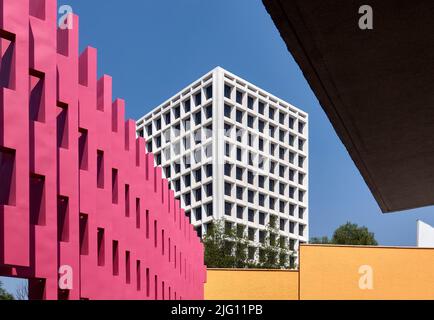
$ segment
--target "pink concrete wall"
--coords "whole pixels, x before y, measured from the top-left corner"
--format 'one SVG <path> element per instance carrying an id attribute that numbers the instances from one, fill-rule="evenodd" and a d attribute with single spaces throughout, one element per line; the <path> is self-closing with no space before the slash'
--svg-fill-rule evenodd
<path id="1" fill-rule="evenodd" d="M 145 152 L 145 139 L 136 139 L 134 120 L 124 121 L 125 103 L 119 99 L 112 101 L 112 81 L 109 75 L 97 80 L 97 54 L 94 48 L 87 48 L 82 54 L 78 55 L 78 17 L 73 16 L 73 29 L 57 30 L 57 4 L 55 0 L 0 0 L 0 275 L 29 278 L 31 299 L 202 299 L 206 272 L 203 262 L 203 247 L 161 172 L 161 168 L 154 167 L 153 155 Z M 58 288 L 59 270 L 62 265 L 72 267 L 72 281 L 66 282 L 73 287 L 64 291 Z"/>

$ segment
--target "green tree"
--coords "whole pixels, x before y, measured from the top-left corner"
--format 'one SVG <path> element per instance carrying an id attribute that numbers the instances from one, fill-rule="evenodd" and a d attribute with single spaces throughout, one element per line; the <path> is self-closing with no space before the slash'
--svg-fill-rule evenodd
<path id="1" fill-rule="evenodd" d="M 287 269 L 295 267 L 293 260 L 294 255 L 289 249 L 288 244 L 286 238 L 281 236 L 278 228 L 277 227 L 277 222 L 275 217 L 271 216 L 270 222 L 267 226 L 264 237 L 261 242 L 259 249 L 259 258 L 255 264 L 254 268 L 267 269 Z"/>
<path id="2" fill-rule="evenodd" d="M 232 226 L 228 223 L 222 220 L 223 221 L 213 221 L 208 227 L 206 235 L 203 238 L 203 243 L 205 248 L 205 252 L 204 256 L 206 265 L 211 268 L 228 268 L 243 267 L 245 259 L 243 252 L 244 242 L 242 238 L 238 237 Z"/>
<path id="3" fill-rule="evenodd" d="M 249 258 L 248 250 L 250 241 L 246 235 L 246 231 L 244 226 L 239 225 L 235 228 L 230 222 L 222 220 L 218 220 L 211 223 L 208 228 L 206 234 L 203 238 L 203 242 L 205 250 L 205 264 L 210 268 L 256 268 L 279 269 L 289 268 L 291 259 L 291 251 L 289 250 L 284 237 L 279 237 L 279 230 L 270 224 L 265 232 L 265 236 L 260 246 L 258 254 L 252 259 Z"/>
<path id="4" fill-rule="evenodd" d="M 310 244 L 330 244 L 331 242 L 327 236 L 322 236 L 324 237 L 312 237 L 310 240 Z"/>
<path id="5" fill-rule="evenodd" d="M 374 233 L 370 232 L 367 227 L 363 226 L 360 227 L 356 224 L 350 223 L 352 222 L 348 222 L 336 229 L 333 235 L 332 243 L 336 244 L 347 245 L 370 245 L 374 246 L 379 245 L 375 238 Z"/>
<path id="6" fill-rule="evenodd" d="M 3 288 L 3 284 L 0 280 L 0 300 L 14 300 L 14 297 Z"/>
<path id="7" fill-rule="evenodd" d="M 310 244 L 327 244 L 350 245 L 370 245 L 374 246 L 379 245 L 375 238 L 374 233 L 370 232 L 367 227 L 358 225 L 350 222 L 345 223 L 347 224 L 342 225 L 335 230 L 332 239 L 330 239 L 326 236 L 322 237 L 314 237 L 310 239 Z"/>

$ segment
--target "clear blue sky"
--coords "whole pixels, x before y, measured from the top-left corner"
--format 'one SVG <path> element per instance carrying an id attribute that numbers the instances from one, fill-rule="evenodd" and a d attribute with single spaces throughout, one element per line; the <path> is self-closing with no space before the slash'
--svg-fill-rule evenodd
<path id="1" fill-rule="evenodd" d="M 89 45 L 98 48 L 99 74 L 105 73 L 113 76 L 114 96 L 126 99 L 127 116 L 133 119 L 138 118 L 216 66 L 220 66 L 285 100 L 309 113 L 310 125 L 310 215 L 309 220 L 311 236 L 331 235 L 336 227 L 348 221 L 367 226 L 373 232 L 381 245 L 412 246 L 416 244 L 416 220 L 421 219 L 434 225 L 434 207 L 426 208 L 398 213 L 383 215 L 343 145 L 337 136 L 297 65 L 291 56 L 267 12 L 259 0 L 191 0 L 175 1 L 95 0 L 68 0 L 58 4 L 69 4 L 80 17 L 80 44 L 82 49 Z M 7 281 L 8 288 L 12 288 L 16 282 Z"/>

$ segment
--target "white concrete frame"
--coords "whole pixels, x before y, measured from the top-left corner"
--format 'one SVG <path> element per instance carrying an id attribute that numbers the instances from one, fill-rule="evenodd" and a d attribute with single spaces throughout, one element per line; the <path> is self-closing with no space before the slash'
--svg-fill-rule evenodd
<path id="1" fill-rule="evenodd" d="M 417 246 L 420 247 L 434 248 L 434 227 L 418 219 L 417 224 Z"/>
<path id="2" fill-rule="evenodd" d="M 280 233 L 288 240 L 288 244 L 296 254 L 300 242 L 307 242 L 309 237 L 308 218 L 308 115 L 304 112 L 248 82 L 221 68 L 217 67 L 137 121 L 137 134 L 147 140 L 147 148 L 155 154 L 156 164 L 162 166 L 164 174 L 193 224 L 201 235 L 206 229 L 207 225 L 214 219 L 222 219 L 234 225 L 245 227 L 245 231 L 254 239 L 251 243 L 250 255 L 255 251 L 261 236 L 270 220 L 271 215 L 275 216 Z M 242 180 L 237 179 L 237 169 L 243 171 Z M 231 188 L 230 194 L 225 194 L 225 185 Z M 230 169 L 230 176 L 225 175 L 225 168 Z M 271 118 L 270 110 L 274 110 L 274 117 Z M 207 176 L 209 169 L 212 165 L 212 173 Z M 236 157 L 241 153 L 241 161 Z M 192 165 L 188 166 L 188 156 Z M 270 187 L 274 180 L 274 190 Z M 248 180 L 253 174 L 253 181 Z M 200 116 L 200 122 L 196 123 Z M 262 179 L 264 184 L 260 186 Z"/>

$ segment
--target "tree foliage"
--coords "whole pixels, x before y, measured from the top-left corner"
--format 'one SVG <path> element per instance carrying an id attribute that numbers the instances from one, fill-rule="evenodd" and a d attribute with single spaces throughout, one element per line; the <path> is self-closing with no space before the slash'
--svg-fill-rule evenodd
<path id="1" fill-rule="evenodd" d="M 13 295 L 7 292 L 3 287 L 3 284 L 0 280 L 0 300 L 14 300 L 14 299 Z"/>
<path id="2" fill-rule="evenodd" d="M 379 244 L 375 239 L 374 233 L 370 232 L 367 227 L 364 226 L 360 227 L 356 224 L 348 222 L 341 226 L 334 232 L 332 242 L 335 244 L 358 245 L 371 245 L 375 246 Z"/>
<path id="3" fill-rule="evenodd" d="M 236 239 L 236 235 L 232 229 L 224 225 L 223 221 L 217 221 L 209 225 L 207 232 L 203 239 L 203 243 L 205 248 L 205 263 L 208 267 L 217 268 L 233 268 L 240 264 L 245 260 L 242 253 L 243 239 Z M 232 253 L 235 249 L 235 254 Z M 242 252 L 237 252 L 239 250 Z"/>
<path id="4" fill-rule="evenodd" d="M 326 236 L 322 236 L 324 237 L 312 237 L 310 240 L 310 244 L 330 244 L 332 243 L 330 239 Z"/>
<path id="5" fill-rule="evenodd" d="M 279 230 L 272 224 L 268 225 L 263 238 L 255 255 L 249 257 L 249 247 L 251 243 L 246 235 L 246 231 L 244 227 L 238 226 L 235 229 L 229 222 L 222 220 L 212 222 L 208 229 L 206 234 L 203 238 L 203 242 L 205 249 L 205 264 L 210 268 L 250 268 L 273 269 L 286 269 L 292 267 L 291 264 L 293 253 L 289 250 L 284 237 L 279 237 Z"/>
<path id="6" fill-rule="evenodd" d="M 327 244 L 350 245 L 369 245 L 374 246 L 379 245 L 375 238 L 374 233 L 370 232 L 367 227 L 358 225 L 350 222 L 345 223 L 347 224 L 342 225 L 336 229 L 331 240 L 326 237 L 320 237 L 322 238 L 315 237 L 310 240 L 310 244 Z"/>

